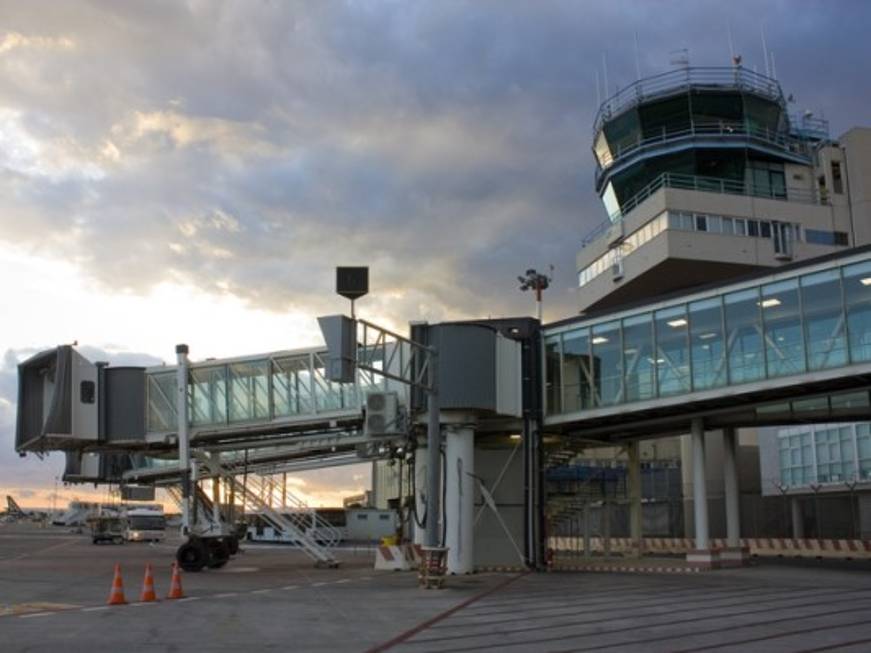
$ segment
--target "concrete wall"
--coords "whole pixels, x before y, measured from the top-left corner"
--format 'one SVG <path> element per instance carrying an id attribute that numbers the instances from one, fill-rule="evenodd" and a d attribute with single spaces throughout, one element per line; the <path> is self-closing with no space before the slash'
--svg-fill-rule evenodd
<path id="1" fill-rule="evenodd" d="M 842 149 L 841 153 L 845 161 L 844 165 L 848 195 L 849 208 L 852 213 L 856 246 L 871 243 L 871 128 L 854 128 L 840 137 L 839 141 Z"/>

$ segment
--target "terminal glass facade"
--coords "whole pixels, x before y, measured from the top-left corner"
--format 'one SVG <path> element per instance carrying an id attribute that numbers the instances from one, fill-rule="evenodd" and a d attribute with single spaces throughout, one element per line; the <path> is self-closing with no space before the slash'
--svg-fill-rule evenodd
<path id="1" fill-rule="evenodd" d="M 549 415 L 572 413 L 594 408 L 684 394 L 871 361 L 871 259 L 845 265 L 835 265 L 810 272 L 776 275 L 776 282 L 726 287 L 721 291 L 695 297 L 689 302 L 666 302 L 646 310 L 642 309 L 600 322 L 592 320 L 546 330 L 547 411 Z"/>
<path id="2" fill-rule="evenodd" d="M 778 432 L 780 483 L 787 487 L 798 487 L 816 484 L 840 484 L 871 479 L 871 426 L 867 423 L 833 424 L 814 426 L 799 426 L 782 429 Z"/>

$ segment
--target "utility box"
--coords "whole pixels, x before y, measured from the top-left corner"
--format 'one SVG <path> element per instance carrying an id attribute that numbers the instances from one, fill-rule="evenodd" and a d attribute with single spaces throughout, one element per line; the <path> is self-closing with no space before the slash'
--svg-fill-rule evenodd
<path id="1" fill-rule="evenodd" d="M 366 395 L 366 407 L 364 427 L 366 436 L 373 438 L 395 434 L 400 431 L 398 401 L 397 392 L 372 392 Z"/>

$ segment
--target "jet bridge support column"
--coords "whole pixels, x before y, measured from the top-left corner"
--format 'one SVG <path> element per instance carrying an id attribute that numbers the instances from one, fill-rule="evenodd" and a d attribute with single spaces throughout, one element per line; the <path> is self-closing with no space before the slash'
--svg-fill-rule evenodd
<path id="1" fill-rule="evenodd" d="M 704 424 L 702 418 L 694 418 L 691 422 L 691 439 L 693 483 L 693 498 L 695 541 L 695 549 L 687 554 L 687 561 L 691 564 L 708 568 L 717 566 L 717 554 L 710 549 L 707 493 L 706 479 L 705 436 Z"/>
<path id="2" fill-rule="evenodd" d="M 445 545 L 448 549 L 447 558 L 447 571 L 451 574 L 468 574 L 474 572 L 474 498 L 475 494 L 474 459 L 474 422 L 454 424 L 446 427 L 445 488 L 445 504 L 443 510 L 445 525 Z"/>
<path id="3" fill-rule="evenodd" d="M 413 536 L 413 544 L 420 546 L 425 545 L 425 523 L 427 507 L 426 497 L 427 483 L 427 449 L 419 445 L 415 451 L 413 472 L 414 478 L 414 503 L 416 515 L 416 519 L 414 519 Z"/>
<path id="4" fill-rule="evenodd" d="M 724 428 L 723 433 L 724 457 L 723 461 L 727 539 L 726 547 L 719 552 L 721 566 L 743 566 L 749 559 L 749 549 L 742 547 L 740 539 L 740 500 L 737 465 L 738 443 L 737 435 L 734 428 Z"/>

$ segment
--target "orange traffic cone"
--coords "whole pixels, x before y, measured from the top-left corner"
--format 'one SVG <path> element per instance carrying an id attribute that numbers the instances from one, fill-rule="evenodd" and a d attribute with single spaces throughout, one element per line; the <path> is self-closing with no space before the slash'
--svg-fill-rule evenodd
<path id="1" fill-rule="evenodd" d="M 171 581 L 171 587 L 166 599 L 180 599 L 185 597 L 182 589 L 180 569 L 176 561 L 173 564 L 173 569 Z"/>
<path id="2" fill-rule="evenodd" d="M 122 605 L 127 604 L 124 594 L 120 564 L 116 564 L 114 570 L 114 576 L 110 595 L 107 604 L 110 605 Z"/>
<path id="3" fill-rule="evenodd" d="M 140 602 L 154 602 L 158 600 L 155 592 L 151 564 L 146 564 L 145 573 L 142 591 L 140 597 Z"/>

